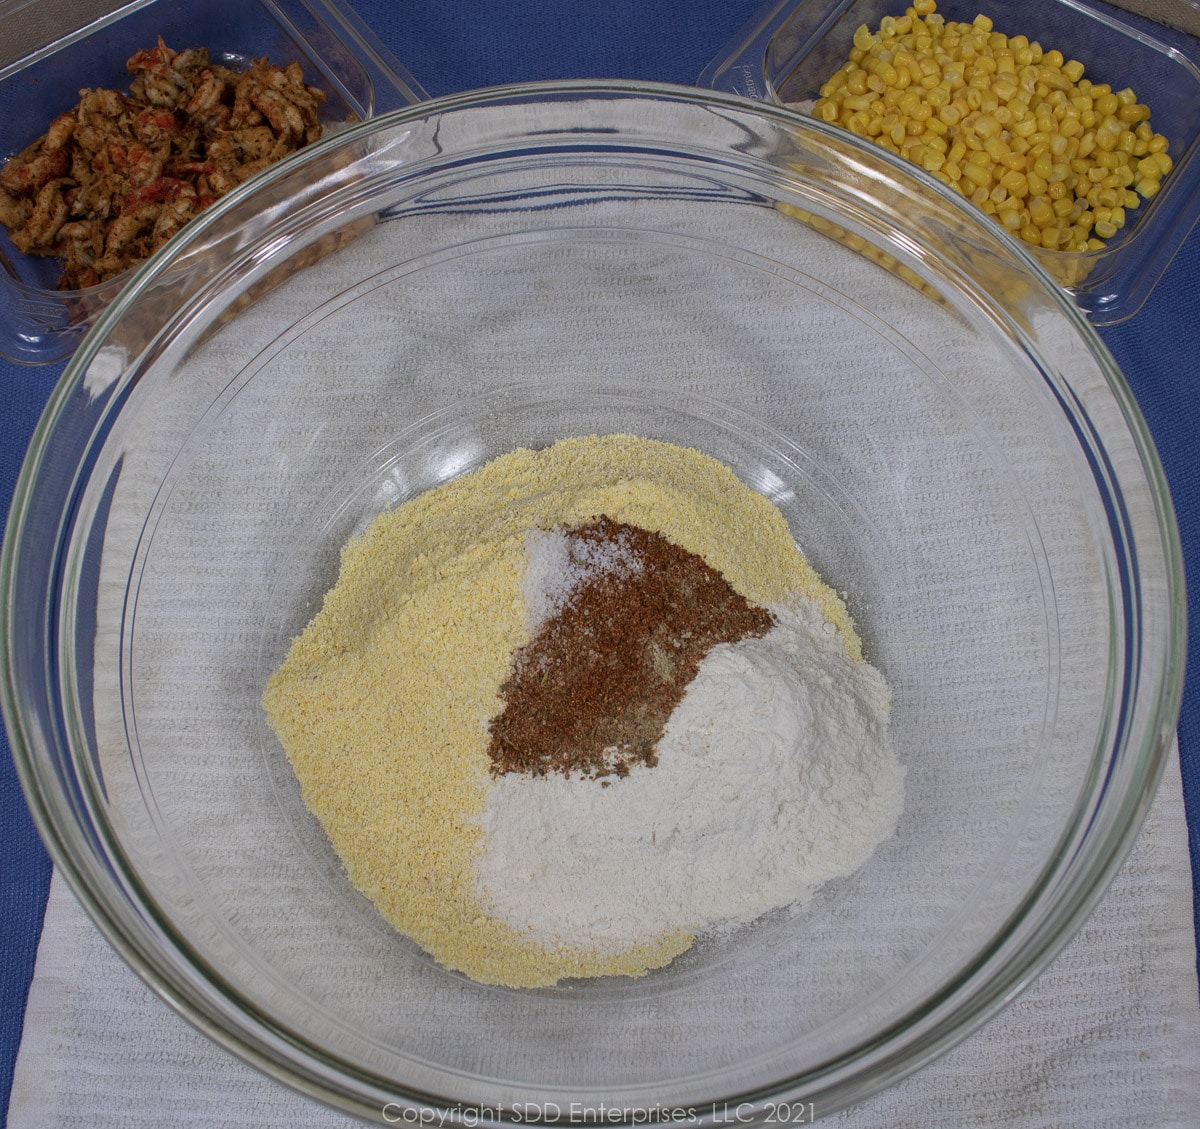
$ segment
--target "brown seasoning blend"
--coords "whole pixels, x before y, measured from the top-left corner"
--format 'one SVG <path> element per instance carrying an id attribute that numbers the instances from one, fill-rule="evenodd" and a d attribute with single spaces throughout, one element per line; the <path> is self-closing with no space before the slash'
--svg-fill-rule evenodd
<path id="1" fill-rule="evenodd" d="M 624 544 L 641 567 L 605 570 L 580 582 L 565 604 L 514 657 L 513 672 L 500 690 L 506 706 L 490 724 L 489 754 L 495 773 L 520 772 L 540 776 L 553 771 L 591 776 L 627 776 L 633 764 L 656 765 L 656 746 L 670 717 L 697 672 L 702 659 L 714 645 L 765 634 L 773 622 L 767 610 L 751 605 L 699 556 L 668 541 L 662 534 L 603 518 L 565 531 L 573 541 Z"/>

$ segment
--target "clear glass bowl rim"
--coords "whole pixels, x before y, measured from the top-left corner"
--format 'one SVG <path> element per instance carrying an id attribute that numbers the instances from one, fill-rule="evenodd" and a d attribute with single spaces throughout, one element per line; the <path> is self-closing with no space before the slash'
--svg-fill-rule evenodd
<path id="1" fill-rule="evenodd" d="M 510 1117 L 471 1116 L 469 1121 L 444 1098 L 407 1090 L 396 1081 L 369 1076 L 320 1052 L 229 994 L 219 977 L 178 959 L 187 939 L 172 937 L 169 925 L 130 913 L 122 880 L 136 882 L 109 853 L 100 867 L 80 838 L 74 809 L 54 764 L 40 758 L 17 683 L 13 625 L 18 561 L 49 439 L 106 337 L 141 294 L 191 245 L 245 198 L 287 176 L 296 166 L 371 133 L 462 108 L 555 99 L 611 98 L 680 103 L 730 110 L 848 145 L 845 132 L 790 110 L 711 90 L 647 82 L 575 80 L 514 84 L 446 96 L 374 117 L 273 166 L 214 205 L 141 267 L 93 327 L 65 369 L 36 428 L 14 492 L 0 558 L 0 702 L 19 779 L 36 826 L 55 863 L 82 906 L 118 954 L 169 1006 L 204 1034 L 262 1072 L 323 1103 L 358 1116 L 377 1119 L 385 1105 L 397 1112 L 433 1107 L 448 1111 L 447 1124 L 512 1125 Z M 1183 691 L 1187 601 L 1180 540 L 1168 486 L 1151 437 L 1128 384 L 1093 327 L 1042 267 L 1002 230 L 989 235 L 1020 261 L 1073 325 L 1098 362 L 1127 425 L 1153 501 L 1166 588 L 1167 629 L 1163 636 L 1162 677 L 1146 695 L 1151 701 L 1140 747 L 1114 751 L 1135 759 L 1133 783 L 1110 808 L 1103 839 L 1090 850 L 1061 863 L 1066 890 L 1052 910 L 998 969 L 987 966 L 997 941 L 984 950 L 971 973 L 918 1014 L 803 1081 L 822 1083 L 817 1093 L 826 1112 L 849 1106 L 901 1080 L 956 1044 L 997 1013 L 1053 960 L 1087 918 L 1131 848 L 1154 796 L 1171 747 Z M 900 180 L 912 181 L 969 215 L 968 206 L 914 166 L 855 138 L 854 142 Z M 728 1095 L 729 1103 L 773 1101 L 797 1100 L 799 1078 L 784 1078 L 768 1090 Z M 719 1103 L 692 1124 L 717 1123 Z"/>

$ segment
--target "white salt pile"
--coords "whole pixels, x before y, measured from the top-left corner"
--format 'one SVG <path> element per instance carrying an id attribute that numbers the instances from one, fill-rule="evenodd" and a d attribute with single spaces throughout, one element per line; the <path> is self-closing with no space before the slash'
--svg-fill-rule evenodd
<path id="1" fill-rule="evenodd" d="M 531 529 L 526 536 L 526 566 L 522 582 L 526 627 L 533 636 L 544 622 L 559 612 L 582 583 L 606 573 L 616 573 L 627 576 L 641 572 L 643 561 L 630 544 L 627 532 L 622 531 L 613 539 L 590 540 L 570 536 L 569 531 L 559 527 L 551 530 Z"/>

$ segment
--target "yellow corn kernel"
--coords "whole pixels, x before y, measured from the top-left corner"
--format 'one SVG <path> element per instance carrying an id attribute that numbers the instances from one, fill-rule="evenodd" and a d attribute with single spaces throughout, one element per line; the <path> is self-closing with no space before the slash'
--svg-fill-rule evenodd
<path id="1" fill-rule="evenodd" d="M 1014 170 L 1010 170 L 1001 177 L 1000 183 L 1012 198 L 1021 199 L 1027 195 L 1029 190 L 1028 181 L 1024 173 Z"/>
<path id="2" fill-rule="evenodd" d="M 997 165 L 1001 164 L 1006 157 L 1010 155 L 1010 150 L 1008 144 L 1000 138 L 996 137 L 988 140 L 984 145 L 983 150 L 991 159 L 992 163 Z"/>
<path id="3" fill-rule="evenodd" d="M 925 127 L 925 134 L 927 139 L 931 137 L 942 141 L 943 147 L 943 153 L 948 147 L 943 139 L 949 131 L 948 127 L 936 117 L 931 117 L 924 123 Z M 931 139 L 927 143 L 932 143 Z"/>
<path id="4" fill-rule="evenodd" d="M 1170 156 L 1163 150 L 1159 150 L 1153 152 L 1152 159 L 1156 161 L 1163 176 L 1167 175 L 1173 167 L 1173 162 Z"/>
<path id="5" fill-rule="evenodd" d="M 1101 222 L 1096 224 L 1094 229 L 1097 236 L 1106 240 L 1112 238 L 1116 233 L 1117 229 L 1115 225 L 1110 222 Z"/>
<path id="6" fill-rule="evenodd" d="M 1038 196 L 1030 200 L 1028 206 L 1031 219 L 1033 223 L 1040 227 L 1044 227 L 1052 223 L 1054 219 L 1054 213 L 1050 202 L 1046 196 Z"/>
<path id="7" fill-rule="evenodd" d="M 999 101 L 1006 104 L 1012 100 L 1018 92 L 1018 88 L 1017 84 L 1007 77 L 1001 77 L 992 82 L 990 89 Z"/>
<path id="8" fill-rule="evenodd" d="M 943 107 L 950 104 L 952 98 L 952 94 L 948 87 L 939 84 L 926 92 L 924 101 L 934 110 L 939 110 Z"/>
<path id="9" fill-rule="evenodd" d="M 859 66 L 849 73 L 846 80 L 845 87 L 848 93 L 855 95 L 861 95 L 866 94 L 867 89 L 868 72 Z"/>
<path id="10" fill-rule="evenodd" d="M 1006 208 L 1000 207 L 996 212 L 997 217 L 1004 227 L 1010 231 L 1019 231 L 1021 224 L 1021 218 L 1019 210 L 1012 208 Z"/>
<path id="11" fill-rule="evenodd" d="M 1077 60 L 1072 59 L 1065 62 L 1062 67 L 1063 73 L 1071 82 L 1076 83 L 1080 80 L 1084 72 L 1084 65 Z"/>
<path id="12" fill-rule="evenodd" d="M 1138 195 L 1145 199 L 1150 199 L 1157 195 L 1160 190 L 1160 183 L 1155 179 L 1145 178 L 1136 182 L 1135 188 Z"/>
<path id="13" fill-rule="evenodd" d="M 976 134 L 985 139 L 997 138 L 1001 132 L 1002 127 L 995 117 L 989 114 L 982 114 L 973 122 L 973 127 Z"/>
<path id="14" fill-rule="evenodd" d="M 962 167 L 963 177 L 975 185 L 986 189 L 990 187 L 993 179 L 991 173 L 988 168 L 969 162 Z"/>

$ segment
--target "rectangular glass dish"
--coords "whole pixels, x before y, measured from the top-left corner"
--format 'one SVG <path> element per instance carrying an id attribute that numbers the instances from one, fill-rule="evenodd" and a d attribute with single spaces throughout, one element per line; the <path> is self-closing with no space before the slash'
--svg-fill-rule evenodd
<path id="1" fill-rule="evenodd" d="M 1159 193 L 1126 214 L 1126 223 L 1098 250 L 1066 252 L 1023 244 L 1097 325 L 1115 324 L 1136 314 L 1200 215 L 1200 45 L 1194 39 L 1087 0 L 938 0 L 937 12 L 949 21 L 970 23 L 980 12 L 993 18 L 996 32 L 1025 36 L 1082 63 L 1091 82 L 1109 84 L 1115 92 L 1129 86 L 1151 110 L 1150 126 L 1168 139 L 1173 168 L 1162 181 Z M 906 0 L 775 0 L 754 17 L 700 75 L 698 85 L 790 107 L 816 100 L 821 88 L 849 57 L 856 29 L 865 24 L 874 32 L 884 16 L 903 16 Z"/>
<path id="2" fill-rule="evenodd" d="M 206 47 L 214 61 L 238 71 L 262 56 L 281 66 L 298 60 L 306 81 L 328 92 L 320 116 L 327 129 L 343 122 L 367 118 L 427 99 L 424 91 L 343 0 L 139 0 L 116 7 L 101 0 L 39 0 L 34 5 L 0 6 L 0 160 L 19 152 L 44 133 L 53 119 L 78 103 L 81 88 L 130 89 L 126 61 L 137 51 L 154 47 L 160 36 L 171 48 Z M 0 354 L 23 364 L 55 362 L 70 354 L 97 316 L 121 288 L 130 272 L 86 289 L 58 290 L 59 261 L 22 254 L 0 226 Z"/>

